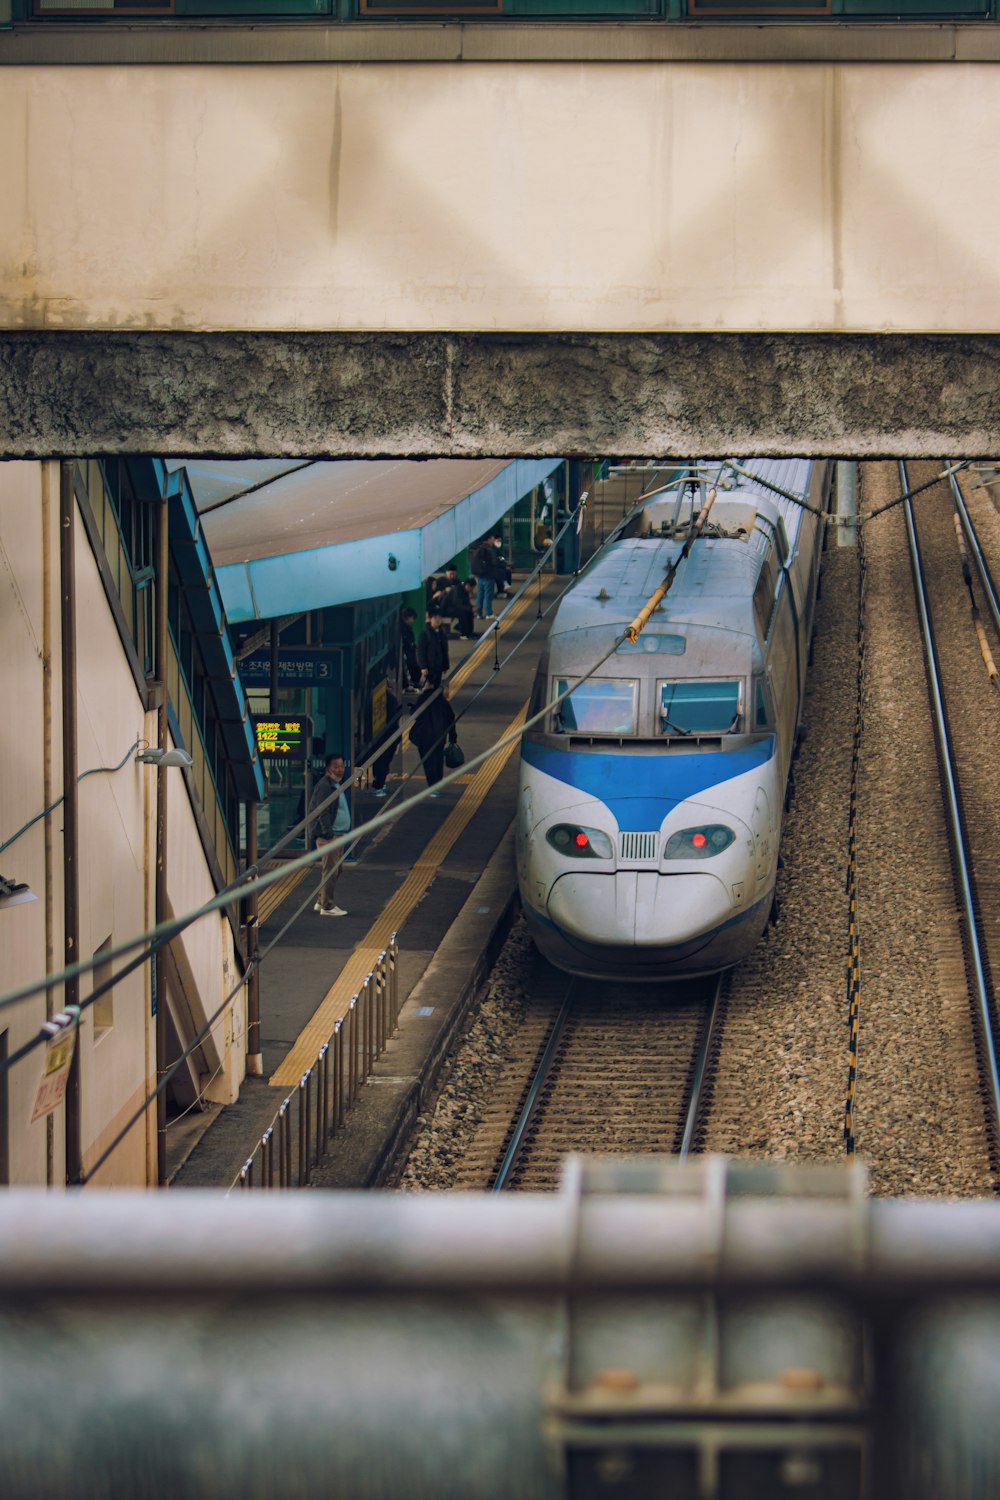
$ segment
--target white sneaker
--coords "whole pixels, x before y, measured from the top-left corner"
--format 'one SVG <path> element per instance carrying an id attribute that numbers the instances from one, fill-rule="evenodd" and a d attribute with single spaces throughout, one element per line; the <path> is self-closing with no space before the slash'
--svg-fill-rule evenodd
<path id="1" fill-rule="evenodd" d="M 325 916 L 342 917 L 348 915 L 347 911 L 337 906 L 328 909 L 324 908 L 320 908 L 320 914 Z"/>
<path id="2" fill-rule="evenodd" d="M 315 913 L 323 913 L 323 908 L 320 902 L 318 900 L 314 905 L 313 909 Z"/>

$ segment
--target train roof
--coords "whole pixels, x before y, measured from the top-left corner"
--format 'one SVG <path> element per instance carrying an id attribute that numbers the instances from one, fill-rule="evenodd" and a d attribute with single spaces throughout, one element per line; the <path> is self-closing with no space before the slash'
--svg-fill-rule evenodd
<path id="1" fill-rule="evenodd" d="M 671 540 L 636 539 L 618 542 L 586 572 L 561 602 L 552 625 L 551 637 L 600 627 L 619 633 L 633 620 L 663 580 L 669 564 L 680 556 L 681 543 Z M 752 599 L 761 564 L 760 555 L 745 544 L 711 538 L 699 540 L 680 566 L 672 586 L 654 618 L 658 624 L 710 627 L 754 634 Z"/>
<path id="2" fill-rule="evenodd" d="M 600 625 L 626 627 L 663 581 L 668 565 L 681 555 L 680 541 L 636 538 L 616 543 L 583 576 L 558 607 L 552 634 Z M 760 569 L 760 557 L 746 545 L 710 538 L 698 540 L 681 565 L 657 616 L 658 621 L 752 629 L 752 595 Z"/>
<path id="3" fill-rule="evenodd" d="M 762 484 L 715 463 L 715 469 L 727 487 L 720 487 L 710 514 L 710 533 L 699 537 L 680 566 L 669 591 L 654 618 L 657 624 L 723 629 L 756 636 L 751 602 L 768 542 L 780 519 L 792 548 L 802 510 Z M 613 544 L 588 567 L 562 601 L 553 622 L 551 638 L 596 627 L 620 631 L 633 620 L 663 580 L 670 563 L 680 558 L 683 540 L 654 534 L 630 537 Z M 790 459 L 749 464 L 745 466 L 792 493 L 805 493 L 808 484 L 810 460 Z M 641 505 L 642 522 L 655 530 L 681 508 L 681 519 L 688 518 L 697 499 L 681 500 L 673 493 L 648 497 Z M 711 465 L 701 471 L 712 475 Z"/>

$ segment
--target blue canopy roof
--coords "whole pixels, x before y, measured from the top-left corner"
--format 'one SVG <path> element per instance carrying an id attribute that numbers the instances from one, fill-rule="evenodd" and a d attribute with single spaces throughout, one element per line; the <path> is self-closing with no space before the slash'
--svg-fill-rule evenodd
<path id="1" fill-rule="evenodd" d="M 563 462 L 562 458 L 497 460 L 390 460 L 229 462 L 197 460 L 169 460 L 170 468 L 184 468 L 196 501 L 228 618 L 234 622 L 268 618 L 410 590 L 483 533 Z"/>

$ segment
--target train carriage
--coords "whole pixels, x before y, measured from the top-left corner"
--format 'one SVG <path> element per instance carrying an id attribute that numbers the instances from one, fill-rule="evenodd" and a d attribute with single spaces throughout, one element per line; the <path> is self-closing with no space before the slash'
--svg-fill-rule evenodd
<path id="1" fill-rule="evenodd" d="M 551 713 L 523 737 L 519 791 L 517 858 L 522 907 L 536 944 L 551 961 L 572 973 L 642 980 L 713 972 L 737 963 L 756 945 L 772 911 L 785 792 L 800 722 L 821 554 L 831 464 L 802 460 L 702 463 L 641 504 L 620 535 L 597 556 L 561 601 L 539 664 L 533 708 L 553 704 Z M 674 564 L 678 567 L 671 588 L 634 643 L 623 634 Z M 717 492 L 705 528 L 684 557 L 683 548 L 710 486 Z"/>

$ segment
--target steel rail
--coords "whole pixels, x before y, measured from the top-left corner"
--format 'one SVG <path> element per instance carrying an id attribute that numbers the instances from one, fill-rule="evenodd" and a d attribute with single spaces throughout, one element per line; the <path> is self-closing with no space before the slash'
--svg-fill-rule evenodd
<path id="1" fill-rule="evenodd" d="M 965 831 L 961 813 L 952 747 L 931 623 L 919 546 L 911 501 L 906 499 L 904 508 L 911 567 L 933 709 L 933 721 L 943 788 L 946 819 L 960 901 L 961 913 L 968 940 L 970 975 L 975 995 L 975 1010 L 979 1019 L 985 1056 L 982 1065 L 988 1077 L 995 1132 L 1000 1133 L 1000 1077 L 994 1040 L 994 1018 L 977 927 L 970 869 L 965 853 Z M 899 472 L 902 485 L 907 488 L 906 465 L 899 460 Z"/>
<path id="2" fill-rule="evenodd" d="M 526 1146 L 530 1129 L 540 1110 L 545 1086 L 551 1075 L 558 1047 L 564 1035 L 573 1000 L 579 989 L 579 981 L 570 980 L 519 1111 L 513 1132 L 490 1190 L 495 1193 L 507 1190 Z M 703 1025 L 692 1061 L 693 1079 L 682 1131 L 678 1155 L 683 1159 L 692 1152 L 694 1138 L 700 1121 L 710 1053 L 718 1030 L 724 974 L 715 976 L 715 987 L 708 1008 L 707 1024 Z"/>
<path id="3" fill-rule="evenodd" d="M 528 1130 L 539 1110 L 542 1092 L 551 1071 L 556 1051 L 564 1033 L 577 983 L 571 979 L 567 985 L 559 1009 L 518 1116 L 517 1122 L 506 1151 L 491 1187 L 491 1192 L 498 1193 L 507 1189 L 526 1143 Z"/>
<path id="4" fill-rule="evenodd" d="M 1000 599 L 986 559 L 982 551 L 974 523 L 969 513 L 955 475 L 950 473 L 948 479 L 954 505 L 959 517 L 969 550 L 975 562 L 981 585 L 989 607 L 989 611 L 996 631 L 1000 636 Z"/>
<path id="5" fill-rule="evenodd" d="M 694 1138 L 701 1116 L 703 1094 L 711 1050 L 719 1024 L 721 1012 L 721 1001 L 725 973 L 721 972 L 716 976 L 714 993 L 709 1005 L 707 1025 L 703 1029 L 702 1036 L 695 1061 L 694 1077 L 678 1156 L 683 1160 L 691 1153 Z"/>

